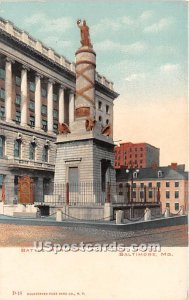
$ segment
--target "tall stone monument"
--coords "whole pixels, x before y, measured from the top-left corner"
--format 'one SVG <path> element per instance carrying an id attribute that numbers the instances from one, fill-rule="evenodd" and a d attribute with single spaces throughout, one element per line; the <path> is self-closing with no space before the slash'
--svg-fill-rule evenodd
<path id="1" fill-rule="evenodd" d="M 89 29 L 85 21 L 77 20 L 77 26 L 79 27 L 81 35 L 81 47 L 75 52 L 76 60 L 76 88 L 75 107 L 74 120 L 68 124 L 60 124 L 61 131 L 57 138 L 57 153 L 55 171 L 55 183 L 60 185 L 65 183 L 74 184 L 79 186 L 86 183 L 90 183 L 93 191 L 93 197 L 88 197 L 87 202 L 99 202 L 99 188 L 102 193 L 104 192 L 108 183 L 115 183 L 114 158 L 114 145 L 112 136 L 113 124 L 108 120 L 113 120 L 113 102 L 115 95 L 108 99 L 108 89 L 101 84 L 98 85 L 95 79 L 96 71 L 96 54 L 91 43 L 89 33 Z M 109 117 L 104 125 L 97 117 L 97 109 L 105 110 Z M 96 97 L 97 90 L 102 95 L 99 102 Z M 98 184 L 98 195 L 96 190 L 92 188 Z M 81 190 L 78 187 L 76 191 L 78 196 Z M 81 192 L 80 199 L 82 201 L 83 194 Z"/>

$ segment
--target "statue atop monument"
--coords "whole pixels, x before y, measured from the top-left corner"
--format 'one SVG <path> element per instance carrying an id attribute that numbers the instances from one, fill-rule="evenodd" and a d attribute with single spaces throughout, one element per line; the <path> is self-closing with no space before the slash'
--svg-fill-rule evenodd
<path id="1" fill-rule="evenodd" d="M 77 24 L 80 29 L 81 35 L 81 41 L 80 41 L 82 46 L 86 46 L 92 48 L 92 45 L 90 39 L 89 31 L 89 27 L 87 25 L 85 20 L 83 20 L 83 22 L 79 19 L 78 21 L 77 19 Z"/>

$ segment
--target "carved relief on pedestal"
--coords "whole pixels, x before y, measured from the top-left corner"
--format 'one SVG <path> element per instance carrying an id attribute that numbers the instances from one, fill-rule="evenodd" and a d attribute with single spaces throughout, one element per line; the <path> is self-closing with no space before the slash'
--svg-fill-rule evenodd
<path id="1" fill-rule="evenodd" d="M 104 127 L 102 129 L 101 133 L 106 136 L 110 136 L 112 133 L 112 129 L 110 124 L 109 124 Z"/>
<path id="2" fill-rule="evenodd" d="M 90 131 L 93 130 L 94 126 L 95 128 L 96 120 L 89 118 L 90 119 L 86 119 L 85 125 L 86 129 L 86 131 Z"/>
<path id="3" fill-rule="evenodd" d="M 66 134 L 71 133 L 71 132 L 68 125 L 65 123 L 60 124 L 59 122 L 58 127 L 58 133 L 61 134 Z"/>
<path id="4" fill-rule="evenodd" d="M 76 118 L 89 117 L 90 115 L 90 107 L 83 107 L 85 106 L 77 108 L 75 110 L 75 116 Z"/>

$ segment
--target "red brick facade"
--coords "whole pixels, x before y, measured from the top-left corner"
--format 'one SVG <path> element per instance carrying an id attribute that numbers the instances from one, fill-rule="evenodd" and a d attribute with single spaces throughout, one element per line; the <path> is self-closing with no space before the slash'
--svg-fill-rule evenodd
<path id="1" fill-rule="evenodd" d="M 150 167 L 154 165 L 159 166 L 159 148 L 157 148 L 149 144 L 145 143 L 134 143 L 136 144 L 129 142 L 125 143 L 121 143 L 120 146 L 115 147 L 115 168 L 118 169 L 122 166 L 143 168 Z"/>

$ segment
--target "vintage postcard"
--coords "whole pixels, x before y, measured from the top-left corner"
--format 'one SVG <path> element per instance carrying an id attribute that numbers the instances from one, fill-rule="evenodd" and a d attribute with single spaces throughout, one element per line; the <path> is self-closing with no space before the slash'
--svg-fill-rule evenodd
<path id="1" fill-rule="evenodd" d="M 188 295 L 188 135 L 188 1 L 65 0 L 48 1 L 0 0 L 0 300 L 26 299 L 65 300 L 186 300 Z"/>

